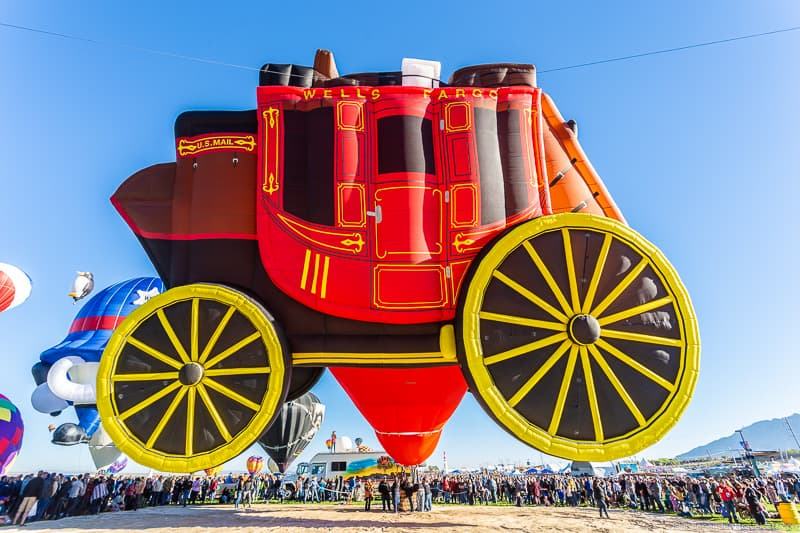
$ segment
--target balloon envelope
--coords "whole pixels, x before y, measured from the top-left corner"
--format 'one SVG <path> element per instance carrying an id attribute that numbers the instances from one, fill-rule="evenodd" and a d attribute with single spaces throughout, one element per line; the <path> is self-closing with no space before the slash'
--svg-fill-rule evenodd
<path id="1" fill-rule="evenodd" d="M 0 475 L 4 474 L 10 468 L 17 456 L 21 448 L 24 431 L 24 426 L 19 409 L 6 397 L 0 394 Z"/>
<path id="2" fill-rule="evenodd" d="M 164 284 L 156 277 L 139 277 L 114 284 L 97 293 L 83 305 L 75 317 L 65 338 L 57 345 L 42 352 L 40 358 L 43 363 L 51 364 L 62 358 L 69 356 L 77 356 L 88 362 L 99 362 L 103 352 L 115 328 L 133 311 L 149 299 L 165 290 Z"/>
<path id="3" fill-rule="evenodd" d="M 433 452 L 439 440 L 443 426 L 453 413 L 468 389 L 458 365 L 416 368 L 381 368 L 331 367 L 331 372 L 375 431 L 378 439 L 388 454 L 400 465 L 411 466 L 422 464 Z M 376 394 L 378 390 L 386 393 Z"/>
<path id="4" fill-rule="evenodd" d="M 27 274 L 17 267 L 6 263 L 0 263 L 0 312 L 6 311 L 15 307 L 23 303 L 30 295 L 32 287 L 31 281 Z"/>
<path id="5" fill-rule="evenodd" d="M 50 389 L 46 383 L 43 383 L 34 389 L 31 398 L 31 403 L 35 410 L 44 414 L 49 414 L 61 411 L 69 406 L 68 402 L 56 396 Z"/>
<path id="6" fill-rule="evenodd" d="M 257 473 L 262 470 L 264 465 L 264 461 L 262 457 L 256 456 L 250 456 L 247 461 L 247 467 L 248 473 L 252 475 Z"/>
<path id="7" fill-rule="evenodd" d="M 309 392 L 295 400 L 284 404 L 277 418 L 259 440 L 259 443 L 264 450 L 275 462 L 282 473 L 286 471 L 290 465 L 302 452 L 318 432 L 324 418 L 325 408 L 317 396 Z"/>
<path id="8" fill-rule="evenodd" d="M 118 448 L 113 444 L 111 439 L 101 426 L 94 434 L 90 440 L 88 446 L 94 465 L 98 470 L 103 469 L 112 465 L 123 459 L 122 454 Z M 124 458 L 127 463 L 127 458 Z"/>

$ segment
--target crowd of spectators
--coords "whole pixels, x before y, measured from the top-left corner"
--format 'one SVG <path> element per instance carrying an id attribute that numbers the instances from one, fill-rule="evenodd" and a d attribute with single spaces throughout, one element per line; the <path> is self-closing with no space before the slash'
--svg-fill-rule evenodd
<path id="1" fill-rule="evenodd" d="M 105 512 L 132 511 L 147 506 L 232 503 L 236 509 L 249 509 L 256 501 L 341 502 L 362 501 L 366 511 L 372 511 L 372 501 L 380 499 L 382 512 L 430 511 L 433 504 L 489 505 L 593 506 L 601 517 L 609 517 L 608 508 L 627 509 L 675 514 L 688 517 L 699 515 L 721 516 L 734 523 L 747 516 L 762 525 L 780 502 L 800 502 L 800 475 L 777 475 L 760 478 L 739 476 L 701 477 L 643 474 L 624 474 L 605 478 L 556 474 L 513 474 L 485 471 L 451 476 L 429 471 L 418 475 L 380 476 L 370 479 L 318 479 L 311 476 L 283 483 L 280 476 L 269 474 L 209 477 L 153 475 L 149 476 L 69 475 L 43 472 L 21 476 L 0 478 L 0 509 L 6 516 L 6 522 L 22 525 L 28 520 L 49 520 L 72 516 Z"/>

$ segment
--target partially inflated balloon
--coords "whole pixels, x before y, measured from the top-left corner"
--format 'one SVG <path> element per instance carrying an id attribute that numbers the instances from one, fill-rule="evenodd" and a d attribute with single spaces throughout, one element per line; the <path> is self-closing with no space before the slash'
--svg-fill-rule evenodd
<path id="1" fill-rule="evenodd" d="M 0 394 L 0 475 L 5 474 L 7 470 L 11 467 L 21 448 L 24 429 L 22 418 L 18 408 L 6 397 Z"/>
<path id="2" fill-rule="evenodd" d="M 32 285 L 29 276 L 16 266 L 4 263 L 0 263 L 0 312 L 6 311 L 15 307 L 21 304 L 30 296 Z"/>
<path id="3" fill-rule="evenodd" d="M 260 439 L 259 443 L 264 450 L 275 462 L 281 472 L 285 472 L 289 466 L 302 452 L 318 432 L 324 417 L 325 407 L 314 394 L 309 392 L 295 400 L 284 404 L 279 415 Z"/>

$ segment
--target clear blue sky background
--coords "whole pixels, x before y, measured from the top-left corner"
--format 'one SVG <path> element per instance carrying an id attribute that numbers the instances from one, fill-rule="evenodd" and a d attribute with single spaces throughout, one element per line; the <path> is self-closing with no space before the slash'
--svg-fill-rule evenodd
<path id="1" fill-rule="evenodd" d="M 751 422 L 799 411 L 797 334 L 800 293 L 797 282 L 800 169 L 800 31 L 646 58 L 540 75 L 539 84 L 553 96 L 565 116 L 578 119 L 583 146 L 632 226 L 660 246 L 679 270 L 694 299 L 703 338 L 702 371 L 693 403 L 668 438 L 644 453 L 650 457 L 676 454 Z M 154 272 L 142 249 L 107 200 L 112 191 L 132 172 L 157 162 L 174 160 L 172 125 L 176 114 L 188 109 L 245 109 L 254 107 L 257 73 L 0 28 L 0 260 L 20 265 L 34 278 L 34 294 L 24 306 L 0 316 L 0 390 L 21 407 L 26 425 L 24 449 L 16 468 L 92 469 L 87 449 L 51 446 L 46 426 L 72 420 L 72 411 L 55 420 L 33 411 L 28 400 L 34 386 L 29 370 L 40 352 L 61 340 L 77 310 L 65 295 L 76 270 L 93 270 L 99 286 Z M 800 4 L 794 1 L 552 2 L 549 7 L 528 1 L 484 2 L 376 2 L 319 3 L 307 2 L 134 2 L 0 2 L 0 20 L 117 43 L 158 49 L 257 67 L 267 61 L 309 64 L 317 47 L 334 49 L 341 72 L 398 69 L 403 56 L 441 60 L 445 75 L 464 65 L 498 61 L 534 62 L 541 69 L 800 25 Z M 431 463 L 439 463 L 445 450 L 451 466 L 539 459 L 539 453 L 520 444 L 497 427 L 468 394 L 448 425 Z M 374 435 L 329 373 L 314 389 L 329 407 L 322 432 L 361 436 L 374 445 Z M 243 468 L 246 453 L 225 468 Z M 312 443 L 311 452 L 322 450 L 324 437 Z"/>

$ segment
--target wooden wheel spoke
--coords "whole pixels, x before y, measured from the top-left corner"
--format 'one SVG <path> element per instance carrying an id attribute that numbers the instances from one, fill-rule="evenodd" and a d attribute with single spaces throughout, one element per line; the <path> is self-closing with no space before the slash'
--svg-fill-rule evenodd
<path id="1" fill-rule="evenodd" d="M 129 336 L 127 339 L 127 343 L 143 352 L 153 358 L 163 363 L 176 369 L 180 369 L 183 365 L 171 357 L 166 355 L 133 337 Z"/>
<path id="2" fill-rule="evenodd" d="M 230 306 L 213 333 L 199 358 L 199 362 L 203 364 L 209 356 L 214 348 L 218 340 L 235 311 L 235 307 Z"/>
<path id="3" fill-rule="evenodd" d="M 225 386 L 214 380 L 209 378 L 204 378 L 203 383 L 206 387 L 210 388 L 236 402 L 255 412 L 258 412 L 260 408 L 259 404 L 255 403 Z"/>
<path id="4" fill-rule="evenodd" d="M 484 358 L 484 364 L 488 366 L 493 364 L 513 358 L 559 342 L 564 340 L 568 337 L 566 333 L 558 333 L 548 337 L 496 354 Z"/>
<path id="5" fill-rule="evenodd" d="M 554 294 L 565 313 L 571 314 L 572 310 L 563 293 L 545 264 L 529 241 L 524 241 L 523 246 L 539 271 L 545 280 L 552 293 Z"/>
<path id="6" fill-rule="evenodd" d="M 205 405 L 210 415 L 222 437 L 227 442 L 231 441 L 232 437 L 224 422 L 212 401 L 203 383 L 197 385 L 197 391 L 201 399 Z"/>
<path id="7" fill-rule="evenodd" d="M 193 453 L 194 424 L 195 414 L 196 387 L 189 387 L 187 394 L 186 430 L 185 439 L 185 455 L 190 457 Z"/>
<path id="8" fill-rule="evenodd" d="M 548 430 L 549 435 L 556 435 L 560 424 L 567 396 L 574 372 L 578 351 L 578 346 L 571 346 L 566 369 L 562 380 L 557 400 Z"/>
<path id="9" fill-rule="evenodd" d="M 673 302 L 672 298 L 669 295 L 631 308 L 627 310 L 623 311 L 598 319 L 598 323 L 602 326 L 620 321 L 664 306 Z"/>
<path id="10" fill-rule="evenodd" d="M 200 300 L 197 298 L 193 298 L 192 301 L 191 326 L 190 347 L 190 357 L 191 361 L 197 361 L 199 354 L 198 344 L 199 332 L 199 304 Z"/>
<path id="11" fill-rule="evenodd" d="M 675 385 L 657 374 L 632 358 L 601 338 L 595 344 L 630 367 L 670 392 L 675 391 Z"/>
<path id="12" fill-rule="evenodd" d="M 180 377 L 177 371 L 175 372 L 142 373 L 128 374 L 116 374 L 112 376 L 112 382 L 138 382 L 147 381 L 170 380 L 176 380 Z"/>
<path id="13" fill-rule="evenodd" d="M 495 278 L 502 282 L 519 294 L 545 311 L 558 320 L 565 323 L 568 321 L 568 317 L 564 314 L 556 309 L 541 298 L 517 282 L 496 269 L 492 274 Z"/>
<path id="14" fill-rule="evenodd" d="M 635 280 L 648 264 L 647 258 L 642 258 L 636 266 L 628 272 L 628 273 L 617 285 L 591 312 L 592 315 L 596 317 L 601 316 L 602 312 L 617 299 L 622 292 Z"/>
<path id="15" fill-rule="evenodd" d="M 261 336 L 260 332 L 257 331 L 241 340 L 207 361 L 204 365 L 205 368 L 212 368 L 228 357 L 236 353 L 247 345 L 260 338 Z"/>
<path id="16" fill-rule="evenodd" d="M 594 270 L 593 275 L 588 287 L 586 296 L 581 309 L 582 313 L 589 313 L 591 309 L 601 276 L 607 260 L 608 254 L 612 240 L 611 234 L 605 234 Z"/>
<path id="17" fill-rule="evenodd" d="M 184 363 L 189 363 L 189 356 L 175 333 L 164 312 L 163 309 L 159 309 L 156 314 L 164 330 L 171 342 L 176 352 Z"/>
<path id="18" fill-rule="evenodd" d="M 561 358 L 571 345 L 569 341 L 565 340 L 541 366 L 522 386 L 507 402 L 511 407 L 515 407 L 520 401 L 526 397 L 529 393 L 553 367 Z"/>
<path id="19" fill-rule="evenodd" d="M 187 392 L 188 387 L 181 387 L 175 396 L 162 417 L 159 421 L 145 445 L 148 448 L 152 448 L 164 429 Z"/>
<path id="20" fill-rule="evenodd" d="M 588 348 L 593 357 L 610 382 L 633 416 L 640 427 L 645 425 L 646 421 L 644 417 L 619 379 L 610 367 L 605 359 L 595 345 L 589 345 Z"/>
<path id="21" fill-rule="evenodd" d="M 586 346 L 580 346 L 580 355 L 584 373 L 587 393 L 593 425 L 595 436 L 595 441 L 602 442 L 604 438 L 602 423 L 598 405 L 595 385 L 588 352 Z"/>
<path id="22" fill-rule="evenodd" d="M 481 319 L 536 328 L 558 331 L 566 331 L 566 325 L 559 322 L 546 321 L 514 316 L 483 311 L 478 314 Z"/>
<path id="23" fill-rule="evenodd" d="M 571 241 L 568 229 L 562 227 L 561 231 L 568 277 L 569 288 L 572 305 L 571 310 L 573 312 L 578 312 L 580 308 L 579 296 L 572 250 Z"/>
<path id="24" fill-rule="evenodd" d="M 246 367 L 242 368 L 232 368 L 212 369 L 204 371 L 204 375 L 209 377 L 222 376 L 245 375 L 258 375 L 269 374 L 272 370 L 268 367 Z"/>
<path id="25" fill-rule="evenodd" d="M 169 385 L 141 402 L 138 403 L 118 415 L 119 420 L 123 421 L 158 401 L 182 386 L 178 380 Z"/>
<path id="26" fill-rule="evenodd" d="M 623 331 L 616 330 L 602 329 L 601 334 L 602 337 L 612 338 L 636 342 L 660 345 L 665 346 L 681 347 L 683 343 L 682 339 L 677 339 Z"/>

